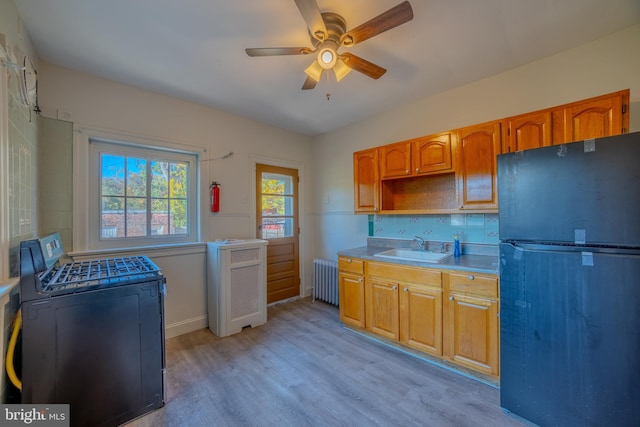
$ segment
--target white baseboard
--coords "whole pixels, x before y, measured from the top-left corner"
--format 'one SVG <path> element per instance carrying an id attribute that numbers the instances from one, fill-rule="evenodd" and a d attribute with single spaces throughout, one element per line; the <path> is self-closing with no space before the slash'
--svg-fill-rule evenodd
<path id="1" fill-rule="evenodd" d="M 194 318 L 188 319 L 182 321 L 169 324 L 165 324 L 165 339 L 171 338 L 201 329 L 208 327 L 208 320 L 206 315 L 205 315 Z"/>

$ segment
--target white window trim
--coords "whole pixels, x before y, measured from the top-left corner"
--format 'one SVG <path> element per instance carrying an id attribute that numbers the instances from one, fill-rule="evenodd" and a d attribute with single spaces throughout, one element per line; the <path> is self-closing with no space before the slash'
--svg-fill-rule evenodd
<path id="1" fill-rule="evenodd" d="M 202 171 L 199 165 L 205 149 L 201 147 L 144 137 L 102 130 L 82 128 L 74 125 L 73 158 L 74 195 L 73 200 L 73 253 L 77 254 L 88 251 L 112 251 L 116 249 L 124 249 L 158 247 L 200 242 L 202 233 L 202 198 L 203 186 L 201 181 Z M 99 216 L 100 201 L 98 192 L 100 174 L 93 155 L 95 145 L 92 141 L 117 144 L 131 151 L 149 149 L 167 152 L 169 158 L 172 153 L 194 156 L 190 166 L 190 180 L 189 197 L 195 204 L 190 210 L 190 227 L 189 234 L 185 236 L 152 236 L 139 239 L 133 238 L 109 240 L 101 240 L 99 230 L 100 225 Z"/>

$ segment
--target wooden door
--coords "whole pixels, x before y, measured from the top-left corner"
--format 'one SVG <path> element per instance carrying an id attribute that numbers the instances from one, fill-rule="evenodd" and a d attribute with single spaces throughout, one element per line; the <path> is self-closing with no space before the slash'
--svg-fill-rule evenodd
<path id="1" fill-rule="evenodd" d="M 339 275 L 339 308 L 341 321 L 345 324 L 359 328 L 365 328 L 365 285 L 363 276 L 341 272 Z"/>
<path id="2" fill-rule="evenodd" d="M 461 209 L 497 209 L 498 205 L 497 196 L 497 156 L 501 151 L 501 136 L 500 132 L 501 126 L 500 122 L 491 122 L 464 128 L 458 131 L 458 159 L 456 176 L 458 181 Z"/>
<path id="3" fill-rule="evenodd" d="M 371 149 L 354 153 L 354 211 L 357 213 L 370 213 L 377 212 L 379 208 L 379 176 L 378 153 L 378 149 Z"/>
<path id="4" fill-rule="evenodd" d="M 506 136 L 503 142 L 503 152 L 513 152 L 542 147 L 552 145 L 552 115 L 550 110 L 541 112 L 531 113 L 505 119 L 505 130 Z"/>
<path id="5" fill-rule="evenodd" d="M 445 355 L 457 363 L 487 374 L 499 376 L 499 330 L 498 307 L 497 301 L 476 297 L 460 295 L 453 293 L 449 295 L 447 302 L 445 334 L 446 338 Z"/>
<path id="6" fill-rule="evenodd" d="M 411 155 L 411 142 L 405 141 L 406 142 L 396 143 L 380 147 L 380 175 L 382 179 L 408 176 L 412 174 Z"/>
<path id="7" fill-rule="evenodd" d="M 366 328 L 371 331 L 384 337 L 394 340 L 399 340 L 399 314 L 398 285 L 385 280 L 372 278 L 367 277 L 365 294 L 367 301 L 366 310 Z"/>
<path id="8" fill-rule="evenodd" d="M 401 286 L 400 299 L 400 341 L 404 344 L 422 351 L 438 356 L 442 356 L 442 291 L 438 289 L 433 289 L 422 286 L 406 284 Z"/>
<path id="9" fill-rule="evenodd" d="M 416 139 L 412 143 L 412 148 L 413 170 L 415 175 L 428 174 L 436 172 L 442 173 L 446 171 L 453 170 L 452 159 L 452 148 L 451 133 L 440 134 Z"/>
<path id="10" fill-rule="evenodd" d="M 298 175 L 297 170 L 288 168 L 256 164 L 256 203 L 257 237 L 268 241 L 267 252 L 267 304 L 299 296 L 300 292 L 299 263 Z"/>

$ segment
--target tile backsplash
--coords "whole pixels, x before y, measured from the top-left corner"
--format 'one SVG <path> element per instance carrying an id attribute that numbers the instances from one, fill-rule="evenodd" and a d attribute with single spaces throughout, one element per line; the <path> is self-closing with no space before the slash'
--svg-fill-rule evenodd
<path id="1" fill-rule="evenodd" d="M 453 234 L 458 233 L 461 243 L 495 244 L 499 243 L 498 229 L 499 231 L 498 214 L 444 214 L 440 215 L 370 215 L 369 233 L 371 237 L 412 239 L 415 235 L 431 241 L 453 241 Z"/>
<path id="2" fill-rule="evenodd" d="M 8 119 L 9 123 L 8 134 L 8 150 L 9 204 L 8 208 L 9 224 L 9 260 L 10 276 L 14 277 L 19 274 L 19 242 L 36 236 L 38 227 L 37 180 L 38 134 L 38 117 L 30 107 L 24 105 L 20 100 L 19 81 L 16 73 L 10 71 L 8 82 Z"/>

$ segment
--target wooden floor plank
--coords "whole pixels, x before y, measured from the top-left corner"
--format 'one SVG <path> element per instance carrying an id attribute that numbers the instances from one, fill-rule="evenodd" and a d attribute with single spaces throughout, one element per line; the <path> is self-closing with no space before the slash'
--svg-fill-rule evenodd
<path id="1" fill-rule="evenodd" d="M 499 391 L 491 386 L 435 365 L 346 329 L 340 324 L 338 309 L 322 302 L 301 299 L 269 307 L 267 324 L 222 339 L 204 329 L 167 340 L 167 401 L 164 407 L 129 423 L 127 427 L 166 426 L 460 426 L 523 426 L 514 419 L 505 415 L 499 407 Z"/>

